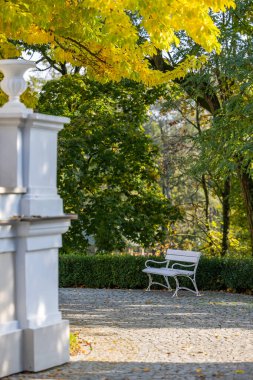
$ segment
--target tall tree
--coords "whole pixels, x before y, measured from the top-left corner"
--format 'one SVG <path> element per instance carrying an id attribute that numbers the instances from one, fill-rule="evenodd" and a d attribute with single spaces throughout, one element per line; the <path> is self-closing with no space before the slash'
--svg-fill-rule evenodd
<path id="1" fill-rule="evenodd" d="M 202 107 L 213 116 L 214 133 L 208 132 L 211 151 L 207 152 L 207 144 L 205 150 L 207 167 L 210 163 L 210 156 L 218 169 L 227 167 L 222 173 L 227 176 L 224 180 L 224 186 L 221 191 L 224 205 L 223 210 L 223 234 L 223 253 L 226 253 L 229 226 L 230 210 L 229 203 L 231 178 L 237 173 L 241 186 L 243 198 L 248 220 L 248 229 L 252 244 L 252 254 L 253 252 L 253 196 L 253 180 L 251 168 L 252 164 L 251 148 L 248 142 L 250 134 L 250 128 L 246 126 L 246 121 L 244 117 L 237 120 L 237 124 L 232 123 L 237 114 L 242 116 L 247 108 L 251 109 L 252 63 L 253 48 L 252 43 L 252 0 L 246 1 L 237 0 L 237 8 L 228 10 L 225 14 L 211 14 L 221 33 L 219 40 L 223 49 L 220 55 L 213 52 L 207 55 L 208 61 L 201 69 L 191 73 L 184 77 L 175 81 Z M 191 40 L 184 34 L 180 32 L 182 43 L 179 47 L 174 49 L 173 54 L 168 53 L 166 57 L 163 52 L 158 52 L 157 56 L 150 59 L 151 65 L 165 72 L 171 70 L 186 58 L 187 54 L 203 54 L 202 48 Z M 240 100 L 235 108 L 235 99 Z M 233 108 L 235 112 L 231 112 Z"/>
<path id="2" fill-rule="evenodd" d="M 163 101 L 158 104 L 153 112 L 152 123 L 147 125 L 147 130 L 161 148 L 163 160 L 162 161 L 162 184 L 172 201 L 182 210 L 183 218 L 174 225 L 172 237 L 170 234 L 170 242 L 175 246 L 183 247 L 187 249 L 195 248 L 204 250 L 207 253 L 214 253 L 218 254 L 220 250 L 218 223 L 218 217 L 213 214 L 215 203 L 214 194 L 217 190 L 214 182 L 204 165 L 204 169 L 193 170 L 194 163 L 199 160 L 201 153 L 201 148 L 196 143 L 202 133 L 209 125 L 209 118 L 206 114 L 200 113 L 197 105 L 177 87 L 173 89 L 171 88 L 163 93 Z"/>
<path id="3" fill-rule="evenodd" d="M 153 245 L 158 242 L 162 243 L 166 236 L 168 224 L 178 218 L 179 214 L 168 199 L 160 192 L 158 162 L 158 149 L 146 135 L 141 125 L 146 118 L 147 107 L 154 102 L 157 96 L 157 90 L 148 90 L 142 85 L 127 81 L 119 84 L 101 84 L 80 76 L 65 76 L 60 79 L 48 82 L 44 87 L 40 97 L 39 106 L 40 112 L 71 116 L 71 124 L 65 126 L 59 137 L 59 166 L 58 184 L 60 193 L 64 200 L 66 212 L 76 212 L 79 216 L 79 220 L 73 224 L 70 231 L 65 235 L 65 247 L 78 250 L 85 248 L 89 234 L 94 237 L 97 248 L 104 251 L 122 250 L 129 241 L 145 246 Z"/>

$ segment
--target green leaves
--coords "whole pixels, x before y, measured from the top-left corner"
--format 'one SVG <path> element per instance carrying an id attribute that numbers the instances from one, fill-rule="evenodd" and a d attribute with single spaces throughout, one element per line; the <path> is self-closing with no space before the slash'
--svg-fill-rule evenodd
<path id="1" fill-rule="evenodd" d="M 156 96 L 157 90 L 148 90 L 142 85 L 127 81 L 121 83 L 117 85 L 110 83 L 103 85 L 80 76 L 66 76 L 58 80 L 49 82 L 45 85 L 40 97 L 39 108 L 40 112 L 62 115 L 71 117 L 71 124 L 65 126 L 59 137 L 59 168 L 58 183 L 60 193 L 64 200 L 66 212 L 73 212 L 79 214 L 79 220 L 72 225 L 70 232 L 66 234 L 65 246 L 80 250 L 87 244 L 88 236 L 94 236 L 97 248 L 102 251 L 123 250 L 129 240 L 144 246 L 152 245 L 166 237 L 167 226 L 170 220 L 175 220 L 179 213 L 173 208 L 169 200 L 162 195 L 158 181 L 160 175 L 158 167 L 158 148 L 144 132 L 142 125 L 146 118 L 147 109 Z"/>

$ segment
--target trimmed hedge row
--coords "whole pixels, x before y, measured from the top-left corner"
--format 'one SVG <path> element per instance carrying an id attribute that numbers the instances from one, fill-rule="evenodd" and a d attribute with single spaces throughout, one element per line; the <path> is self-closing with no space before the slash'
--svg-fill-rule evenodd
<path id="1" fill-rule="evenodd" d="M 148 257 L 124 255 L 97 255 L 93 256 L 75 255 L 60 255 L 59 268 L 60 287 L 79 287 L 102 288 L 143 289 L 147 287 L 148 281 L 147 275 L 141 272 Z M 253 292 L 253 259 L 249 258 L 238 259 L 232 258 L 210 258 L 202 257 L 200 261 L 197 273 L 197 282 L 199 290 L 228 290 L 234 292 Z M 152 257 L 152 259 L 158 260 L 160 259 Z"/>

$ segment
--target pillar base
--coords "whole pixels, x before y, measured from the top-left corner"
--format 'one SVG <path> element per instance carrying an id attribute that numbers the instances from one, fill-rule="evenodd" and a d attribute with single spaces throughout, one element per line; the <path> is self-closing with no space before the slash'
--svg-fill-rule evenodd
<path id="1" fill-rule="evenodd" d="M 69 321 L 64 320 L 56 324 L 33 329 L 26 329 L 23 331 L 24 337 L 24 366 L 23 370 L 34 372 L 36 372 L 63 364 L 69 361 Z"/>
<path id="2" fill-rule="evenodd" d="M 0 378 L 16 373 L 23 371 L 22 348 L 22 340 L 23 334 L 22 330 L 18 330 L 5 334 L 0 334 Z"/>
<path id="3" fill-rule="evenodd" d="M 69 321 L 63 320 L 56 324 L 45 326 L 39 328 L 33 329 L 16 330 L 9 333 L 0 334 L 0 378 L 17 373 L 25 371 L 36 372 L 40 371 L 63 364 L 69 361 Z"/>

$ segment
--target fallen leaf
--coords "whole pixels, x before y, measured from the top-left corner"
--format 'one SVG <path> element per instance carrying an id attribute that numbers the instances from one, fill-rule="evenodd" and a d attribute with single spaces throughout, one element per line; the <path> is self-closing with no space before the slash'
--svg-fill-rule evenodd
<path id="1" fill-rule="evenodd" d="M 245 370 L 239 369 L 238 369 L 234 371 L 234 373 L 239 374 L 244 374 L 245 372 Z"/>

